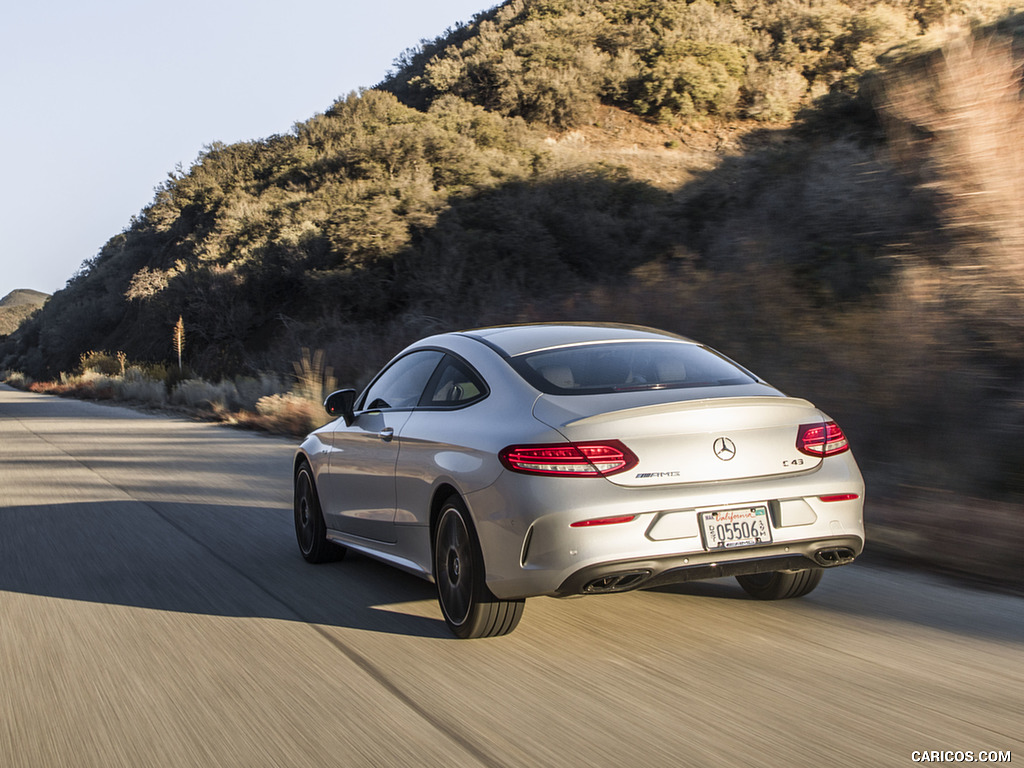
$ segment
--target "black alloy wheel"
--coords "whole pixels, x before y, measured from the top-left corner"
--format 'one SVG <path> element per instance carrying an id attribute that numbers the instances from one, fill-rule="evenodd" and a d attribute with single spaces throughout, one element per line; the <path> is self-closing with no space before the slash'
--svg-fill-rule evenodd
<path id="1" fill-rule="evenodd" d="M 344 556 L 346 549 L 331 542 L 326 536 L 326 526 L 312 477 L 312 472 L 308 463 L 303 462 L 295 476 L 294 499 L 294 518 L 296 534 L 300 552 L 306 561 L 312 563 L 323 563 L 337 560 Z"/>
<path id="2" fill-rule="evenodd" d="M 446 623 L 456 636 L 463 639 L 493 637 L 507 634 L 515 628 L 522 616 L 525 600 L 501 600 L 495 597 L 486 586 L 484 564 L 479 544 L 465 505 L 460 497 L 453 495 L 443 504 L 435 531 L 434 546 L 434 573 L 440 607 Z"/>

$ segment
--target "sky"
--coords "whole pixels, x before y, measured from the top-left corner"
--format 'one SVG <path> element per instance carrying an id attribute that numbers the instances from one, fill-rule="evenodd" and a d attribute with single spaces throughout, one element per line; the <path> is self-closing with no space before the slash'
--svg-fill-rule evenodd
<path id="1" fill-rule="evenodd" d="M 154 190 L 179 164 L 186 169 L 209 143 L 258 139 L 287 132 L 352 91 L 380 83 L 400 53 L 497 4 L 498 0 L 262 0 L 176 0 L 172 4 L 131 0 L 36 0 L 6 3 L 0 24 L 0 141 L 4 151 L 0 173 L 0 299 L 19 287 L 54 293 L 154 198 Z"/>

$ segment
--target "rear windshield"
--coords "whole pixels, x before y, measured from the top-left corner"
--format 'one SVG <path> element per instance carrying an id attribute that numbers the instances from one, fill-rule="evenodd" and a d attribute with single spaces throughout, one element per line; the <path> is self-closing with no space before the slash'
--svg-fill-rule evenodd
<path id="1" fill-rule="evenodd" d="M 513 368 L 531 384 L 544 393 L 560 395 L 580 395 L 673 388 L 711 387 L 748 384 L 756 382 L 755 378 L 728 360 L 707 348 L 692 344 L 673 342 L 615 342 L 569 346 L 524 354 L 509 359 Z"/>

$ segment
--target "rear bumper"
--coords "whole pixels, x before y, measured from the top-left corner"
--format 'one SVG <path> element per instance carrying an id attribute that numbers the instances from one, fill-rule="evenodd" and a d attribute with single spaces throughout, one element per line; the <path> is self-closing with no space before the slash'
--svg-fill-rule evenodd
<path id="1" fill-rule="evenodd" d="M 835 567 L 849 563 L 863 551 L 863 539 L 851 535 L 725 552 L 710 552 L 603 563 L 580 569 L 565 579 L 553 594 L 559 597 L 583 594 L 611 593 L 719 577 L 746 575 L 765 572 Z"/>
<path id="2" fill-rule="evenodd" d="M 646 586 L 722 576 L 841 565 L 860 554 L 864 545 L 863 480 L 852 456 L 848 453 L 827 459 L 814 471 L 789 477 L 644 489 L 621 488 L 603 480 L 532 477 L 505 472 L 492 486 L 466 496 L 478 533 L 486 565 L 488 588 L 501 600 L 543 595 L 558 596 L 633 589 Z M 732 550 L 710 550 L 704 544 L 698 522 L 701 511 L 737 507 L 767 503 L 772 518 L 771 543 Z M 634 516 L 630 522 L 581 528 L 570 526 L 575 521 L 606 516 Z M 821 496 L 851 495 L 850 500 L 826 501 Z"/>

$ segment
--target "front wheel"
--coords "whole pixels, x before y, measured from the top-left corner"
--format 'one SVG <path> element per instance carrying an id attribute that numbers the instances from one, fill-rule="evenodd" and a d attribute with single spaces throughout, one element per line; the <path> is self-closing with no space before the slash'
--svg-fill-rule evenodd
<path id="1" fill-rule="evenodd" d="M 434 545 L 434 574 L 440 607 L 446 623 L 457 637 L 465 639 L 500 636 L 510 633 L 517 625 L 522 615 L 525 600 L 501 600 L 495 597 L 486 586 L 484 565 L 480 546 L 464 503 L 458 496 L 451 496 L 442 507 L 435 532 Z"/>
<path id="2" fill-rule="evenodd" d="M 301 554 L 308 563 L 321 563 L 337 560 L 344 556 L 346 550 L 342 547 L 334 544 L 326 538 L 326 527 L 309 464 L 303 462 L 295 476 L 294 497 L 294 518 L 297 540 Z"/>
<path id="3" fill-rule="evenodd" d="M 771 572 L 740 576 L 735 577 L 742 588 L 752 597 L 763 600 L 774 600 L 801 597 L 811 592 L 821 581 L 823 574 L 823 569 L 809 569 L 792 572 Z"/>

